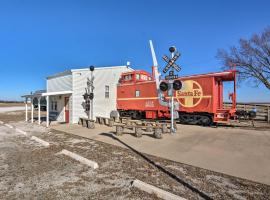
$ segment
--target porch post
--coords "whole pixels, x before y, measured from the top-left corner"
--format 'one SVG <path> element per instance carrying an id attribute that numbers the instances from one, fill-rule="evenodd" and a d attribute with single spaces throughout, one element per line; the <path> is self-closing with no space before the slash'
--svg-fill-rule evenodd
<path id="1" fill-rule="evenodd" d="M 49 96 L 46 96 L 46 103 L 47 101 L 46 109 L 46 113 L 47 111 L 46 116 L 46 127 L 49 127 Z"/>
<path id="2" fill-rule="evenodd" d="M 27 103 L 28 99 L 29 98 L 25 97 L 25 120 L 27 123 L 28 119 L 28 107 Z"/>
<path id="3" fill-rule="evenodd" d="M 31 123 L 33 123 L 33 117 L 34 111 L 33 100 L 33 96 L 31 99 Z"/>
<path id="4" fill-rule="evenodd" d="M 40 119 L 40 101 L 41 97 L 38 97 L 38 124 L 40 125 L 41 120 Z"/>

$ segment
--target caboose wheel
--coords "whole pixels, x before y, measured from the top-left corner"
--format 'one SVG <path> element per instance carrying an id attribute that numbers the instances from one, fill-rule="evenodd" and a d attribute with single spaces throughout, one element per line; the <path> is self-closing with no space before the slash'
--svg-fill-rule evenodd
<path id="1" fill-rule="evenodd" d="M 162 130 L 159 128 L 155 128 L 154 133 L 154 137 L 158 139 L 161 139 L 162 137 Z"/>
<path id="2" fill-rule="evenodd" d="M 208 126 L 212 123 L 211 119 L 207 116 L 202 116 L 201 123 L 203 126 Z"/>

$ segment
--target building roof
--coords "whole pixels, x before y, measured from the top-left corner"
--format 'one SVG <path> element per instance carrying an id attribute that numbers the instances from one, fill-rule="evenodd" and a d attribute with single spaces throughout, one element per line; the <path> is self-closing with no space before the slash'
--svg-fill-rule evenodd
<path id="1" fill-rule="evenodd" d="M 54 78 L 62 76 L 71 75 L 72 74 L 71 70 L 66 70 L 66 71 L 54 74 L 47 77 L 45 78 L 48 79 Z"/>
<path id="2" fill-rule="evenodd" d="M 87 68 L 73 69 L 64 71 L 64 72 L 57 73 L 53 75 L 47 77 L 46 79 L 48 79 L 64 76 L 73 74 L 71 73 L 73 72 L 78 72 L 85 71 L 89 71 L 89 67 Z M 130 67 L 125 65 L 123 66 L 116 66 L 100 67 L 96 67 L 95 70 L 109 69 L 118 68 L 128 68 L 132 70 L 135 70 Z"/>
<path id="3" fill-rule="evenodd" d="M 26 98 L 28 98 L 41 97 L 43 93 L 46 93 L 46 90 L 38 90 L 34 92 L 32 92 L 29 94 L 22 95 L 21 97 Z"/>

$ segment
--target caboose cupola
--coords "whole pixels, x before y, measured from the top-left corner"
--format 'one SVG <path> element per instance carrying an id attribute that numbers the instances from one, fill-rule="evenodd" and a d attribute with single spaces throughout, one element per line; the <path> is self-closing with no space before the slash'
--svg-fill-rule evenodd
<path id="1" fill-rule="evenodd" d="M 138 82 L 151 81 L 152 79 L 152 78 L 151 74 L 143 70 L 134 70 L 136 71 L 128 72 L 122 74 L 119 82 L 122 83 L 134 83 Z"/>

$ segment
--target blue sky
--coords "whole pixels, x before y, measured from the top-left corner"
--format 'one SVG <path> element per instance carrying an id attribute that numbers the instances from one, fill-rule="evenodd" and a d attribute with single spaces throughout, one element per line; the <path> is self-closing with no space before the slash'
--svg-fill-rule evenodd
<path id="1" fill-rule="evenodd" d="M 148 40 L 152 38 L 160 66 L 166 65 L 161 58 L 163 54 L 168 54 L 168 47 L 175 44 L 182 55 L 178 62 L 182 67 L 181 75 L 185 75 L 220 71 L 221 65 L 215 57 L 218 48 L 227 48 L 231 45 L 237 44 L 239 37 L 249 38 L 254 32 L 260 32 L 270 24 L 270 1 L 264 0 L 257 0 L 251 1 L 237 0 L 187 1 L 133 0 L 73 1 L 8 0 L 0 0 L 0 99 L 15 100 L 20 100 L 20 95 L 45 88 L 45 77 L 49 75 L 69 69 L 86 67 L 91 65 L 102 66 L 125 65 L 127 61 L 131 61 L 132 68 L 150 70 L 152 63 Z M 263 87 L 253 88 L 247 83 L 243 83 L 238 89 L 238 101 L 270 101 L 270 92 Z M 224 92 L 225 97 L 231 88 Z"/>

